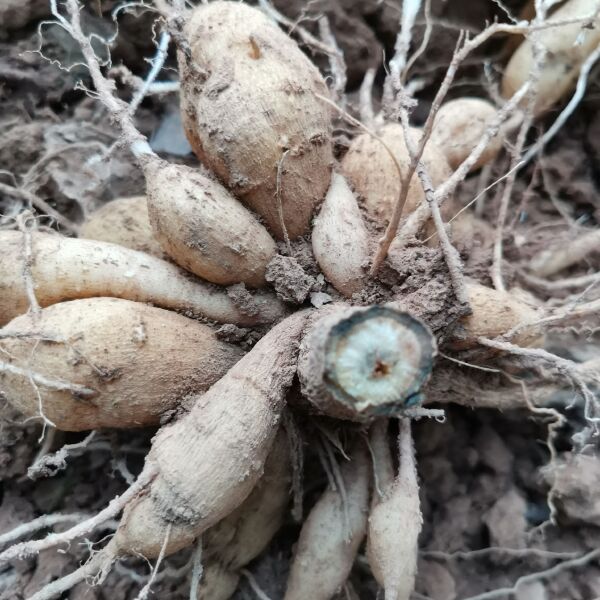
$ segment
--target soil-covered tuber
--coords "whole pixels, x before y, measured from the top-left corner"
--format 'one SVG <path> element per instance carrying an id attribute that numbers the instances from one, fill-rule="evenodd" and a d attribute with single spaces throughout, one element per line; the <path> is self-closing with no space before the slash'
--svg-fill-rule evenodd
<path id="1" fill-rule="evenodd" d="M 133 196 L 135 197 L 118 198 L 109 202 L 91 214 L 81 226 L 79 232 L 81 238 L 103 241 L 116 244 L 161 258 L 165 258 L 166 254 L 155 237 L 149 220 L 148 213 L 147 201 L 145 196 Z"/>
<path id="2" fill-rule="evenodd" d="M 323 77 L 298 46 L 258 9 L 236 2 L 217 1 L 197 6 L 186 25 L 185 30 L 195 66 L 208 74 L 205 80 L 200 80 L 197 71 L 190 68 L 184 55 L 180 53 L 182 119 L 191 145 L 202 162 L 216 173 L 231 191 L 264 219 L 271 231 L 280 239 L 287 235 L 294 238 L 307 232 L 314 209 L 323 198 L 329 185 L 332 160 L 330 108 L 316 96 L 327 96 L 328 92 Z"/>
<path id="3" fill-rule="evenodd" d="M 596 0 L 568 0 L 547 19 L 547 23 L 562 21 L 572 21 L 567 24 L 544 29 L 538 33 L 537 41 L 544 47 L 545 55 L 536 89 L 535 114 L 540 114 L 549 109 L 573 88 L 581 67 L 585 60 L 596 48 L 600 40 L 600 30 Z M 502 82 L 502 94 L 507 98 L 513 95 L 530 77 L 535 60 L 534 51 L 534 37 L 528 37 L 517 49 L 506 66 Z M 596 19 L 588 26 L 577 20 L 595 14 Z"/>
<path id="4" fill-rule="evenodd" d="M 171 164 L 158 159 L 149 158 L 144 163 L 148 201 L 148 215 L 156 238 L 165 252 L 180 266 L 210 282 L 222 285 L 244 283 L 252 287 L 259 287 L 265 284 L 265 274 L 266 266 L 276 252 L 275 242 L 258 219 L 221 185 L 198 170 L 181 165 Z"/>
<path id="5" fill-rule="evenodd" d="M 401 181 L 400 175 L 388 149 L 392 151 L 401 168 L 402 177 L 405 177 L 410 165 L 410 156 L 405 142 L 403 127 L 397 123 L 388 123 L 381 128 L 379 135 L 388 148 L 377 139 L 367 133 L 360 134 L 353 140 L 342 162 L 342 172 L 364 203 L 364 207 L 369 215 L 377 224 L 386 225 L 389 220 L 400 193 Z M 430 141 L 425 147 L 422 161 L 427 169 L 434 186 L 441 184 L 450 176 L 451 172 L 443 151 Z M 403 214 L 409 214 L 424 201 L 425 195 L 416 173 L 411 180 Z M 420 135 L 419 129 L 412 129 L 411 133 L 416 143 Z"/>
<path id="6" fill-rule="evenodd" d="M 116 298 L 92 298 L 60 303 L 43 309 L 39 315 L 28 314 L 16 318 L 1 330 L 0 351 L 6 358 L 0 372 L 0 387 L 8 401 L 28 417 L 45 417 L 59 429 L 76 431 L 107 427 L 139 427 L 157 424 L 162 416 L 185 407 L 184 399 L 190 395 L 203 392 L 224 375 L 243 355 L 239 347 L 217 340 L 212 330 L 207 326 L 172 312 L 138 303 Z"/>
<path id="7" fill-rule="evenodd" d="M 319 499 L 304 522 L 297 545 L 289 576 L 284 600 L 330 600 L 346 581 L 351 569 L 359 547 L 366 533 L 369 496 L 370 466 L 366 449 L 362 443 L 356 446 L 349 459 L 340 467 L 343 489 L 327 489 Z"/>
<path id="8" fill-rule="evenodd" d="M 349 297 L 363 288 L 366 280 L 365 266 L 369 259 L 369 235 L 363 220 L 355 197 L 344 177 L 334 172 L 330 188 L 314 224 L 312 234 L 312 246 L 314 255 L 322 271 L 337 290 L 345 296 Z"/>
<path id="9" fill-rule="evenodd" d="M 443 152 L 451 168 L 456 169 L 469 155 L 472 150 L 479 142 L 489 123 L 496 116 L 496 109 L 491 103 L 480 98 L 470 97 L 462 97 L 447 102 L 442 105 L 436 115 L 430 141 Z M 470 170 L 475 171 L 495 158 L 502 148 L 502 137 L 498 135 L 492 139 L 480 158 Z"/>
<path id="10" fill-rule="evenodd" d="M 29 249 L 26 235 L 16 231 L 2 231 L 0 235 L 0 252 L 3 257 L 0 267 L 0 325 L 27 311 L 31 300 L 27 293 L 30 284 L 38 304 L 43 307 L 65 300 L 101 296 L 109 296 L 150 303 L 166 308 L 184 311 L 220 322 L 250 325 L 276 321 L 284 316 L 286 309 L 274 295 L 266 292 L 256 292 L 252 297 L 248 295 L 249 305 L 241 307 L 235 304 L 225 291 L 195 278 L 170 263 L 144 253 L 106 242 L 67 238 L 57 235 L 34 232 L 29 235 Z"/>

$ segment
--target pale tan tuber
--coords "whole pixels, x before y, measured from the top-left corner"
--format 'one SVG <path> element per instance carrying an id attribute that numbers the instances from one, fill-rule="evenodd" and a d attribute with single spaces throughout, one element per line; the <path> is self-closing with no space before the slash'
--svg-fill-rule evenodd
<path id="1" fill-rule="evenodd" d="M 369 235 L 361 215 L 355 196 L 342 175 L 333 173 L 331 184 L 319 213 L 315 220 L 312 232 L 312 243 L 313 253 L 322 271 L 335 288 L 346 297 L 350 297 L 363 288 L 366 280 L 365 267 L 369 259 Z"/>
<path id="2" fill-rule="evenodd" d="M 199 588 L 199 597 L 208 600 L 217 600 L 230 597 L 235 590 L 239 576 L 239 570 L 259 555 L 267 546 L 282 524 L 286 507 L 289 501 L 291 481 L 289 444 L 285 433 L 280 429 L 265 463 L 263 474 L 250 494 L 239 507 L 218 523 L 206 531 L 202 537 L 203 555 L 207 560 L 211 572 L 207 578 L 203 576 Z"/>
<path id="3" fill-rule="evenodd" d="M 377 139 L 367 133 L 362 133 L 354 139 L 341 163 L 342 173 L 351 184 L 363 203 L 364 207 L 371 218 L 381 225 L 386 225 L 389 220 L 400 193 L 401 181 L 397 168 L 387 148 Z M 406 176 L 410 163 L 410 156 L 405 143 L 403 126 L 397 123 L 388 123 L 377 133 L 393 153 L 401 167 L 402 177 Z M 451 171 L 443 151 L 429 141 L 425 147 L 422 160 L 432 180 L 434 186 L 441 184 L 450 176 Z M 403 214 L 406 215 L 414 211 L 426 198 L 417 174 L 411 180 Z M 419 141 L 420 131 L 413 128 L 411 132 L 415 141 Z"/>
<path id="4" fill-rule="evenodd" d="M 537 116 L 549 109 L 574 87 L 581 67 L 587 58 L 596 48 L 600 42 L 600 19 L 597 13 L 597 0 L 569 0 L 546 19 L 547 23 L 578 19 L 596 14 L 596 20 L 586 26 L 586 22 L 577 22 L 544 29 L 537 33 L 539 43 L 543 46 L 546 51 L 537 86 L 534 112 Z M 516 50 L 507 64 L 502 81 L 502 95 L 508 99 L 529 79 L 535 61 L 533 47 L 534 39 L 531 35 Z"/>
<path id="5" fill-rule="evenodd" d="M 183 54 L 179 56 L 182 90 L 181 95 L 182 117 L 187 136 L 195 152 L 203 163 L 215 172 L 232 192 L 264 219 L 271 231 L 279 238 L 294 238 L 307 232 L 315 208 L 322 200 L 329 186 L 332 158 L 330 108 L 316 96 L 329 96 L 321 74 L 294 42 L 259 10 L 237 2 L 217 1 L 197 6 L 185 27 L 195 66 L 208 74 L 204 81 L 188 64 Z"/>
<path id="6" fill-rule="evenodd" d="M 329 600 L 345 583 L 354 562 L 358 549 L 364 538 L 366 531 L 369 496 L 370 466 L 366 450 L 362 443 L 351 452 L 349 461 L 343 463 L 340 470 L 344 488 L 335 490 L 327 489 L 319 499 L 304 522 L 296 548 L 290 571 L 284 600 Z"/>
<path id="7" fill-rule="evenodd" d="M 145 196 L 134 196 L 114 199 L 91 214 L 81 226 L 79 230 L 79 237 L 87 239 L 109 242 L 161 258 L 166 258 L 166 254 L 155 237 L 149 220 L 148 213 L 147 201 Z"/>
<path id="8" fill-rule="evenodd" d="M 291 461 L 289 447 L 285 432 L 280 429 L 265 462 L 263 474 L 250 494 L 239 507 L 203 534 L 204 555 L 217 560 L 231 571 L 237 571 L 258 556 L 266 547 L 281 526 L 284 518 L 284 512 L 290 499 L 291 476 Z"/>
<path id="9" fill-rule="evenodd" d="M 392 484 L 385 489 L 379 502 L 372 508 L 369 516 L 367 556 L 373 574 L 385 591 L 385 600 L 409 600 L 414 589 L 418 552 L 418 538 L 422 525 L 422 517 L 420 508 L 419 491 L 413 444 L 410 431 L 410 421 L 402 418 L 399 443 L 400 463 L 398 474 Z"/>
<path id="10" fill-rule="evenodd" d="M 451 100 L 443 104 L 436 115 L 430 141 L 442 151 L 452 169 L 456 169 L 469 155 L 473 149 L 479 142 L 489 123 L 496 116 L 496 109 L 491 103 L 480 98 L 470 97 L 464 97 Z M 502 135 L 497 135 L 490 142 L 485 150 L 470 171 L 474 171 L 493 160 L 498 154 L 502 148 Z"/>
<path id="11" fill-rule="evenodd" d="M 162 416 L 184 407 L 186 396 L 203 392 L 224 375 L 244 354 L 239 347 L 218 340 L 208 326 L 169 311 L 126 300 L 113 298 L 93 298 L 60 303 L 44 309 L 37 315 L 28 314 L 16 318 L 0 331 L 0 353 L 5 357 L 0 372 L 0 386 L 7 400 L 27 417 L 45 417 L 59 429 L 76 431 L 107 427 L 138 427 L 158 424 Z"/>
<path id="12" fill-rule="evenodd" d="M 220 322 L 248 325 L 273 322 L 285 315 L 285 307 L 274 295 L 264 292 L 255 293 L 247 306 L 239 308 L 223 290 L 194 278 L 170 263 L 144 253 L 106 242 L 67 238 L 57 235 L 34 232 L 29 235 L 31 260 L 27 259 L 27 237 L 18 231 L 1 231 L 0 236 L 0 252 L 3 257 L 0 267 L 0 325 L 27 311 L 31 300 L 28 295 L 28 283 L 30 283 L 37 302 L 43 307 L 65 300 L 101 296 L 109 296 L 150 303 L 166 308 L 184 311 Z"/>
<path id="13" fill-rule="evenodd" d="M 143 163 L 146 183 L 149 219 L 156 238 L 165 252 L 181 267 L 213 283 L 224 285 L 243 283 L 253 287 L 262 287 L 265 283 L 265 271 L 268 263 L 276 252 L 275 242 L 258 219 L 221 185 L 208 177 L 199 170 L 148 157 Z"/>
<path id="14" fill-rule="evenodd" d="M 249 494 L 262 474 L 265 460 L 274 440 L 286 392 L 296 372 L 297 346 L 307 315 L 300 311 L 289 317 L 269 331 L 229 372 L 203 395 L 195 397 L 195 403 L 189 413 L 172 425 L 162 428 L 154 439 L 145 467 L 149 471 L 156 470 L 157 474 L 146 495 L 140 497 L 126 508 L 120 526 L 105 552 L 118 555 L 140 553 L 148 558 L 158 556 L 170 528 L 166 550 L 169 554 L 189 545 L 207 529 L 231 513 Z"/>
<path id="15" fill-rule="evenodd" d="M 514 343 L 521 346 L 530 346 L 539 344 L 543 336 L 541 330 L 533 324 L 543 316 L 538 308 L 532 303 L 530 298 L 525 292 L 515 289 L 508 292 L 496 290 L 474 282 L 468 282 L 466 287 L 472 312 L 469 316 L 463 318 L 454 333 L 451 346 L 456 349 L 464 349 L 477 346 L 477 339 L 481 337 L 486 338 L 494 338 L 505 335 L 514 328 L 524 326 L 510 340 Z"/>

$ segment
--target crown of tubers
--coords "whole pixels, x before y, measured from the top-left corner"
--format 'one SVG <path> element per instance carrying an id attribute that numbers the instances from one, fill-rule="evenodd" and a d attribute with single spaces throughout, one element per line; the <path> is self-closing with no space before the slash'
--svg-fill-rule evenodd
<path id="1" fill-rule="evenodd" d="M 472 215 L 461 217 L 453 241 L 446 232 L 445 218 L 455 212 L 453 193 L 466 174 L 494 160 L 503 145 L 500 125 L 526 92 L 498 110 L 481 98 L 459 98 L 440 105 L 461 60 L 454 60 L 422 130 L 409 128 L 411 100 L 398 43 L 383 103 L 386 118 L 398 118 L 403 124 L 371 118 L 375 131 L 355 136 L 339 164 L 334 163 L 331 106 L 324 78 L 295 42 L 262 12 L 239 2 L 201 2 L 183 22 L 182 2 L 159 2 L 166 40 L 177 35 L 181 113 L 186 134 L 202 166 L 194 168 L 161 160 L 133 125 L 134 108 L 113 95 L 88 38 L 80 30 L 78 0 L 65 0 L 53 14 L 80 45 L 98 96 L 120 127 L 146 178 L 147 196 L 116 199 L 89 217 L 76 239 L 30 230 L 22 217 L 17 222 L 21 231 L 0 230 L 0 393 L 26 416 L 67 431 L 166 424 L 156 434 L 137 481 L 89 523 L 1 551 L 0 565 L 84 536 L 122 511 L 115 536 L 76 572 L 43 588 L 32 599 L 47 600 L 86 578 L 103 578 L 114 561 L 129 554 L 161 559 L 192 544 L 204 552 L 204 577 L 193 582 L 191 598 L 217 600 L 231 597 L 245 566 L 262 552 L 283 523 L 291 480 L 301 502 L 302 445 L 291 424 L 286 436 L 279 426 L 287 394 L 297 374 L 303 399 L 294 405 L 317 414 L 323 432 L 324 467 L 331 481 L 303 523 L 291 565 L 285 600 L 329 600 L 344 586 L 366 535 L 368 564 L 389 600 L 408 600 L 413 593 L 422 520 L 414 452 L 408 416 L 420 401 L 438 349 L 429 325 L 396 307 L 404 305 L 427 316 L 429 324 L 454 351 L 539 344 L 541 311 L 522 290 L 503 291 L 502 275 L 492 278 L 497 290 L 464 279 L 461 256 L 472 248 L 475 228 L 483 246 L 502 259 L 502 226 L 497 237 Z M 600 28 L 575 23 L 555 29 L 532 29 L 549 52 L 540 73 L 536 115 L 547 109 L 570 87 L 584 61 L 600 40 Z M 503 94 L 511 96 L 533 77 L 533 34 L 513 54 L 502 81 Z M 337 423 L 341 451 L 348 439 L 349 455 L 338 470 L 324 416 L 357 423 Z M 577 19 L 596 8 L 592 0 L 568 0 L 550 19 Z M 400 417 L 399 461 L 390 453 L 388 417 Z M 436 226 L 431 242 L 440 252 L 418 246 L 419 228 Z M 331 74 L 336 78 L 341 56 L 334 43 L 329 52 Z M 327 307 L 293 312 L 288 304 L 308 304 L 309 295 L 314 305 L 333 300 Z M 219 330 L 173 311 L 228 325 Z M 541 276 L 550 260 L 543 256 L 531 266 Z M 355 430 L 369 428 L 370 454 Z M 368 298 L 386 299 L 390 304 L 356 307 Z M 320 23 L 324 48 L 329 45 L 325 18 Z M 361 91 L 361 111 L 369 121 L 365 99 L 367 84 Z M 444 389 L 450 375 L 444 375 L 431 389 Z M 455 57 L 474 42 L 461 39 Z M 410 214 L 406 228 L 399 232 L 400 216 Z M 233 326 L 273 326 L 252 331 Z M 143 83 L 149 87 L 160 68 Z"/>

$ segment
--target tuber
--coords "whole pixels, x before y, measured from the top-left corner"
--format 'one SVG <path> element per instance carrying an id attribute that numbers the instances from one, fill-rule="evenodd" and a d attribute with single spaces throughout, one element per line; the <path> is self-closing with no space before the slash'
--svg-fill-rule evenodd
<path id="1" fill-rule="evenodd" d="M 205 391 L 229 370 L 244 354 L 238 347 L 218 340 L 208 326 L 169 311 L 126 300 L 113 298 L 92 298 L 60 303 L 43 309 L 39 315 L 28 314 L 17 317 L 0 331 L 0 352 L 6 357 L 4 367 L 0 368 L 0 387 L 9 402 L 27 417 L 44 416 L 59 429 L 75 431 L 107 427 L 137 427 L 158 424 L 162 415 L 179 408 L 186 396 Z"/>
<path id="2" fill-rule="evenodd" d="M 1 231 L 0 236 L 0 252 L 3 258 L 0 268 L 0 325 L 27 311 L 30 303 L 27 292 L 29 276 L 38 304 L 44 307 L 64 300 L 100 296 L 110 296 L 156 304 L 164 308 L 182 310 L 220 322 L 248 325 L 273 322 L 283 317 L 286 309 L 274 295 L 265 292 L 255 293 L 251 304 L 242 310 L 229 297 L 225 291 L 193 278 L 174 265 L 150 255 L 106 242 L 66 238 L 62 236 L 35 232 L 30 234 L 31 244 L 31 261 L 26 260 L 26 236 L 16 231 Z"/>
<path id="3" fill-rule="evenodd" d="M 392 307 L 374 306 L 367 308 L 351 308 L 334 306 L 314 315 L 302 341 L 298 369 L 303 393 L 318 411 L 329 416 L 360 421 L 380 416 L 396 414 L 420 401 L 419 390 L 429 377 L 436 348 L 435 341 L 430 331 L 421 321 Z"/>
<path id="4" fill-rule="evenodd" d="M 409 600 L 414 589 L 417 566 L 418 538 L 422 525 L 422 517 L 420 508 L 419 491 L 413 445 L 410 430 L 410 421 L 402 418 L 400 426 L 399 446 L 400 456 L 400 464 L 398 474 L 391 486 L 383 490 L 383 498 L 370 510 L 368 532 L 367 557 L 373 574 L 385 591 L 385 600 Z"/>
<path id="5" fill-rule="evenodd" d="M 448 163 L 452 169 L 456 169 L 469 155 L 472 150 L 479 142 L 489 123 L 496 116 L 496 109 L 491 103 L 480 98 L 470 97 L 462 97 L 447 102 L 442 105 L 436 115 L 430 141 L 442 151 Z M 502 148 L 502 137 L 497 134 L 491 141 L 478 160 L 470 170 L 474 171 L 493 160 Z"/>
<path id="6" fill-rule="evenodd" d="M 464 349 L 476 346 L 478 337 L 494 338 L 504 335 L 512 329 L 529 323 L 533 324 L 540 319 L 540 314 L 523 291 L 513 290 L 509 292 L 496 290 L 471 281 L 466 286 L 472 313 L 461 319 L 450 345 L 456 349 Z M 521 346 L 530 346 L 538 344 L 543 335 L 537 326 L 533 325 L 522 328 L 511 340 L 514 343 Z"/>
<path id="7" fill-rule="evenodd" d="M 258 219 L 222 186 L 196 169 L 163 161 L 153 157 L 147 157 L 142 161 L 146 183 L 149 219 L 156 238 L 165 252 L 180 266 L 210 282 L 222 285 L 229 285 L 241 282 L 253 287 L 264 286 L 266 266 L 276 252 L 275 242 Z"/>
<path id="8" fill-rule="evenodd" d="M 112 200 L 91 214 L 81 226 L 78 235 L 83 238 L 113 243 L 124 247 L 143 252 L 164 259 L 166 255 L 155 237 L 149 221 L 146 196 L 134 196 L 136 197 L 119 198 Z"/>
<path id="9" fill-rule="evenodd" d="M 163 427 L 156 435 L 144 469 L 159 471 L 146 494 L 126 508 L 119 527 L 107 550 L 117 555 L 140 553 L 149 558 L 157 556 L 166 537 L 168 526 L 172 526 L 166 549 L 167 555 L 188 545 L 207 529 L 232 512 L 250 493 L 261 475 L 266 457 L 273 443 L 286 392 L 295 374 L 298 342 L 307 317 L 306 312 L 298 312 L 271 329 L 229 372 L 203 395 L 197 396 L 191 411 L 171 426 Z"/>
<path id="10" fill-rule="evenodd" d="M 369 235 L 363 220 L 355 198 L 344 177 L 335 172 L 324 202 L 314 223 L 312 234 L 312 246 L 314 255 L 322 271 L 337 290 L 345 296 L 351 297 L 353 293 L 360 291 L 365 284 L 366 276 L 364 269 L 369 259 Z"/>
<path id="11" fill-rule="evenodd" d="M 327 87 L 320 73 L 294 42 L 259 10 L 237 2 L 217 1 L 197 6 L 187 22 L 185 29 L 195 70 L 191 68 L 183 52 L 179 54 L 182 118 L 190 144 L 201 161 L 219 176 L 231 191 L 264 219 L 271 231 L 279 238 L 300 236 L 308 231 L 314 209 L 323 198 L 329 185 L 332 162 L 331 122 L 330 109 L 317 95 L 328 96 Z M 206 72 L 206 80 L 201 80 L 197 70 Z"/>
<path id="12" fill-rule="evenodd" d="M 327 489 L 319 499 L 304 522 L 291 566 L 284 600 L 330 600 L 346 581 L 351 569 L 359 547 L 366 533 L 370 475 L 370 465 L 364 444 L 359 444 L 351 452 L 349 461 L 344 463 L 340 469 L 344 490 Z"/>
<path id="13" fill-rule="evenodd" d="M 387 148 L 377 139 L 365 132 L 354 139 L 341 164 L 342 172 L 364 203 L 364 207 L 371 218 L 381 225 L 386 225 L 389 220 L 400 193 L 401 182 L 398 170 Z M 393 153 L 401 168 L 402 177 L 406 176 L 410 163 L 410 156 L 405 143 L 403 127 L 397 123 L 388 123 L 381 128 L 378 134 Z M 432 180 L 434 186 L 441 184 L 450 176 L 451 171 L 442 150 L 429 141 L 425 147 L 422 160 Z M 425 196 L 416 172 L 411 179 L 403 213 L 407 214 L 415 210 L 424 200 Z M 419 130 L 412 128 L 411 133 L 417 143 L 420 135 Z"/>
<path id="14" fill-rule="evenodd" d="M 600 23 L 598 17 L 596 0 L 569 0 L 547 18 L 546 23 L 565 21 L 572 21 L 567 24 L 549 27 L 539 31 L 536 39 L 545 51 L 544 59 L 536 86 L 536 94 L 534 114 L 538 115 L 549 109 L 573 88 L 581 67 L 585 60 L 596 48 L 600 42 Z M 507 64 L 502 81 L 502 93 L 505 98 L 509 98 L 530 78 L 534 63 L 534 37 L 528 37 L 516 50 Z M 576 20 L 590 16 L 589 24 Z M 595 21 L 590 18 L 595 15 Z"/>

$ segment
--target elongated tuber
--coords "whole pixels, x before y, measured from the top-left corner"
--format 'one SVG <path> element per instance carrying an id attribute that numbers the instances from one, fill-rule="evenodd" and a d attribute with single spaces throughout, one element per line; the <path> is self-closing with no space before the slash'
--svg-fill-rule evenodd
<path id="1" fill-rule="evenodd" d="M 156 238 L 165 252 L 180 266 L 210 282 L 222 285 L 241 283 L 254 287 L 264 286 L 266 266 L 276 252 L 275 242 L 258 219 L 221 185 L 198 170 L 153 158 L 148 158 L 143 162 L 148 200 L 148 215 Z"/>
<path id="2" fill-rule="evenodd" d="M 321 74 L 294 42 L 259 10 L 241 3 L 217 1 L 197 6 L 185 27 L 194 65 L 208 74 L 205 81 L 199 81 L 197 72 L 189 68 L 186 57 L 180 53 L 182 119 L 189 141 L 201 161 L 216 173 L 230 190 L 264 219 L 271 231 L 280 239 L 287 235 L 294 238 L 307 232 L 314 209 L 323 198 L 329 185 L 332 160 L 330 108 L 316 96 L 328 96 L 328 91 Z"/>
<path id="3" fill-rule="evenodd" d="M 286 391 L 291 383 L 296 370 L 297 346 L 307 315 L 302 311 L 291 316 L 275 327 L 221 379 L 202 396 L 198 396 L 190 412 L 174 424 L 161 429 L 155 438 L 144 468 L 158 470 L 158 475 L 153 481 L 147 494 L 127 507 L 118 530 L 108 549 L 118 554 L 140 553 L 147 557 L 156 557 L 159 553 L 171 524 L 171 532 L 166 550 L 168 554 L 188 545 L 207 529 L 229 514 L 247 497 L 262 474 L 264 463 L 276 433 Z"/>
<path id="4" fill-rule="evenodd" d="M 299 360 L 299 374 L 303 393 L 320 412 L 330 416 L 358 421 L 401 413 L 402 409 L 420 402 L 419 390 L 430 375 L 436 347 L 433 335 L 423 323 L 407 314 L 390 307 L 350 308 L 335 306 L 319 314 L 314 315 L 309 330 L 303 339 Z"/>
<path id="5" fill-rule="evenodd" d="M 297 545 L 288 580 L 284 600 L 329 600 L 344 584 L 349 574 L 359 547 L 366 533 L 369 496 L 370 466 L 364 444 L 359 444 L 350 455 L 350 460 L 341 466 L 341 476 L 345 490 L 326 489 L 304 522 Z"/>
<path id="6" fill-rule="evenodd" d="M 334 172 L 327 195 L 313 226 L 312 237 L 313 253 L 322 271 L 338 291 L 348 297 L 361 290 L 365 283 L 366 277 L 364 270 L 369 258 L 369 235 L 363 220 L 355 198 L 344 177 Z"/>
<path id="7" fill-rule="evenodd" d="M 145 196 L 133 196 L 135 197 L 117 198 L 107 203 L 90 215 L 80 228 L 78 235 L 82 238 L 114 243 L 124 247 L 150 254 L 159 258 L 165 258 L 166 254 L 155 237 L 149 220 L 148 213 L 147 201 Z"/>
<path id="8" fill-rule="evenodd" d="M 456 169 L 467 157 L 480 140 L 489 123 L 496 116 L 496 109 L 491 103 L 480 98 L 470 97 L 462 97 L 447 102 L 442 105 L 436 115 L 430 141 L 442 151 L 452 169 Z M 502 148 L 502 137 L 497 134 L 491 141 L 479 159 L 471 169 L 473 172 L 494 159 Z"/>
<path id="9" fill-rule="evenodd" d="M 0 234 L 0 252 L 3 257 L 0 267 L 0 325 L 27 311 L 30 301 L 27 292 L 28 271 L 37 301 L 43 307 L 65 300 L 101 296 L 109 296 L 152 303 L 165 308 L 181 310 L 222 322 L 249 325 L 276 321 L 285 315 L 285 308 L 275 296 L 264 292 L 258 292 L 253 297 L 253 304 L 242 310 L 230 299 L 225 291 L 193 278 L 174 265 L 147 254 L 105 242 L 66 238 L 62 236 L 31 232 L 31 261 L 26 258 L 26 238 L 21 232 L 3 230 Z"/>
<path id="10" fill-rule="evenodd" d="M 400 463 L 398 475 L 390 487 L 383 491 L 383 497 L 371 510 L 369 517 L 367 555 L 373 574 L 385 591 L 385 600 L 409 600 L 414 589 L 417 566 L 418 538 L 422 525 L 422 517 L 420 508 L 419 491 L 413 445 L 410 430 L 410 420 L 401 419 L 399 445 L 400 455 Z"/>
<path id="11" fill-rule="evenodd" d="M 537 41 L 544 47 L 545 55 L 536 89 L 536 97 L 534 111 L 538 115 L 549 109 L 573 88 L 581 67 L 585 60 L 596 48 L 600 41 L 600 21 L 598 17 L 596 0 L 569 0 L 546 19 L 547 23 L 576 20 L 568 24 L 549 27 L 537 33 Z M 502 82 L 502 95 L 508 99 L 529 79 L 534 63 L 534 38 L 530 36 L 517 49 L 506 66 Z M 577 20 L 595 14 L 596 20 L 587 24 Z"/>
<path id="12" fill-rule="evenodd" d="M 93 298 L 60 303 L 43 309 L 39 315 L 24 315 L 16 318 L 1 330 L 0 350 L 6 358 L 4 368 L 0 369 L 0 386 L 8 401 L 28 417 L 45 415 L 58 429 L 76 431 L 107 427 L 137 427 L 157 424 L 161 416 L 180 407 L 182 398 L 205 391 L 228 371 L 244 354 L 238 347 L 218 340 L 209 327 L 175 313 L 143 304 L 115 298 Z"/>

